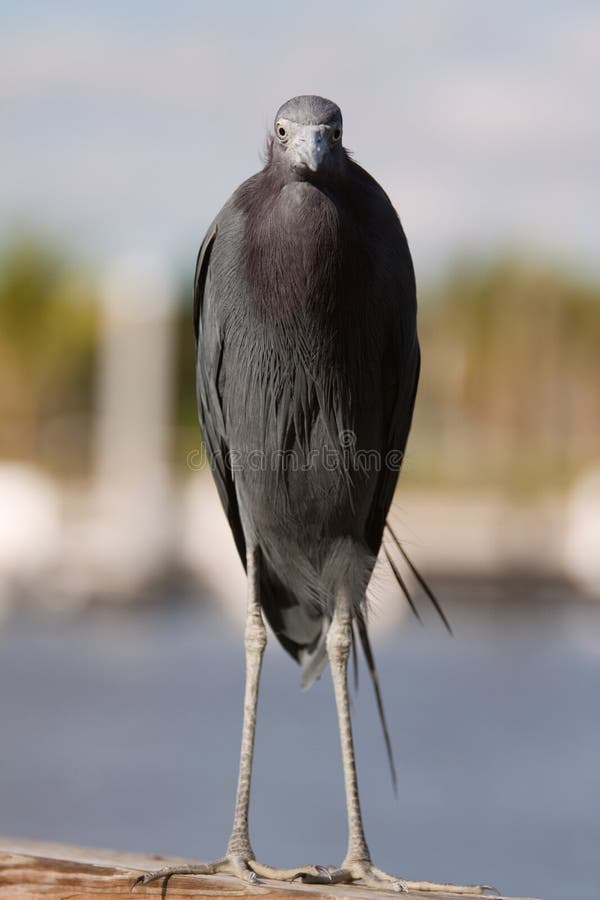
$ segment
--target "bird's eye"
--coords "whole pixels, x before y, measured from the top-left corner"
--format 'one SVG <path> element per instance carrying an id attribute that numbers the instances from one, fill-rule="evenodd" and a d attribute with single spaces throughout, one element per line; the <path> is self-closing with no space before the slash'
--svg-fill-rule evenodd
<path id="1" fill-rule="evenodd" d="M 281 124 L 276 125 L 276 132 L 278 137 L 281 142 L 285 142 L 288 137 L 288 132 L 286 128 Z"/>
<path id="2" fill-rule="evenodd" d="M 333 141 L 336 142 L 340 140 L 342 132 L 340 127 L 336 127 L 333 132 Z"/>

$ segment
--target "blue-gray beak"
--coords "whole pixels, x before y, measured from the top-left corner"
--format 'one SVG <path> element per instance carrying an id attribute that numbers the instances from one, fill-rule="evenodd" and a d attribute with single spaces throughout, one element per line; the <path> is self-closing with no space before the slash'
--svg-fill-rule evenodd
<path id="1" fill-rule="evenodd" d="M 294 157 L 294 165 L 308 168 L 312 172 L 317 172 L 322 162 L 324 156 L 327 150 L 327 141 L 322 126 L 311 126 L 307 125 L 299 128 L 289 149 Z"/>

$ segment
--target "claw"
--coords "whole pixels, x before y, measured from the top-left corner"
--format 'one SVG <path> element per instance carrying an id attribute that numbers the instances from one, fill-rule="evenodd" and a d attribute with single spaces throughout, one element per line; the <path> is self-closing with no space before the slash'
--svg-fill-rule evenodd
<path id="1" fill-rule="evenodd" d="M 131 884 L 130 891 L 131 892 L 139 885 L 145 885 L 164 877 L 167 883 L 173 873 L 169 872 L 156 871 L 154 872 L 149 872 L 137 877 Z"/>
<path id="2" fill-rule="evenodd" d="M 309 872 L 301 871 L 297 871 L 291 879 L 291 883 L 298 881 L 305 883 L 310 883 L 315 880 L 315 876 Z M 320 875 L 328 883 L 332 882 L 332 877 L 330 869 L 321 865 L 316 865 L 314 868 L 318 875 Z"/>
<path id="3" fill-rule="evenodd" d="M 328 880 L 330 883 L 332 880 L 332 875 L 330 869 L 320 865 L 316 865 L 317 872 L 318 872 L 323 874 Z"/>

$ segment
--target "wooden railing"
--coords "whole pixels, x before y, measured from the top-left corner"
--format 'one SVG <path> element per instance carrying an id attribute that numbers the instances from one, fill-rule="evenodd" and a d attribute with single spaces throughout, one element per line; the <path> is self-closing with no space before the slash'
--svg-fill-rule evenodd
<path id="1" fill-rule="evenodd" d="M 378 892 L 357 886 L 336 885 L 326 886 L 264 882 L 253 885 L 229 876 L 181 876 L 170 879 L 166 892 L 160 881 L 146 886 L 138 885 L 132 893 L 131 884 L 142 872 L 172 864 L 190 862 L 186 860 L 86 848 L 69 845 L 0 838 L 0 899 L 13 898 L 22 900 L 115 900 L 165 897 L 169 900 L 213 900 L 242 900 L 247 897 L 256 900 L 312 900 L 350 897 L 374 900 L 391 900 L 391 892 Z M 457 896 L 444 893 L 411 893 L 401 894 L 409 900 L 457 900 Z"/>

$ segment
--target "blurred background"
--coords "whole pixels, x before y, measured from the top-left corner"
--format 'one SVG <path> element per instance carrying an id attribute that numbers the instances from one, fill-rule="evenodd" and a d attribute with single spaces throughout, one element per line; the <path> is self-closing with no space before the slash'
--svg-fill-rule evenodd
<path id="1" fill-rule="evenodd" d="M 426 629 L 414 621 L 382 565 L 373 585 L 373 625 L 399 772 L 399 797 L 394 799 L 367 684 L 355 699 L 359 763 L 368 832 L 377 864 L 410 878 L 492 882 L 506 892 L 558 900 L 596 900 L 600 893 L 600 390 L 599 118 L 600 14 L 596 2 L 342 2 L 290 4 L 173 2 L 42 3 L 25 0 L 0 10 L 0 650 L 0 833 L 208 858 L 221 854 L 228 834 L 236 776 L 243 678 L 244 577 L 203 458 L 196 419 L 191 304 L 195 256 L 206 227 L 237 184 L 260 167 L 265 135 L 279 104 L 297 93 L 320 93 L 337 101 L 345 114 L 345 144 L 387 190 L 407 231 L 417 274 L 423 367 L 414 425 L 392 517 L 402 541 L 433 586 L 455 630 L 452 640 L 417 594 Z M 345 849 L 343 790 L 330 679 L 301 695 L 296 668 L 271 641 L 261 703 L 252 827 L 258 857 L 275 864 L 338 863 Z"/>

